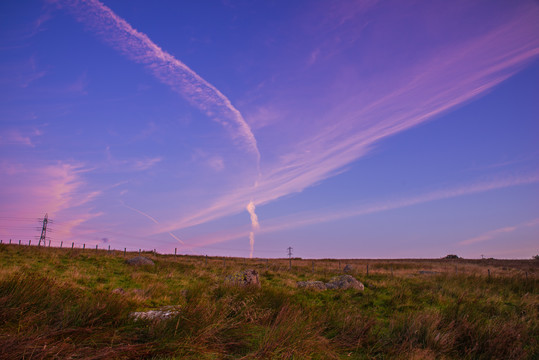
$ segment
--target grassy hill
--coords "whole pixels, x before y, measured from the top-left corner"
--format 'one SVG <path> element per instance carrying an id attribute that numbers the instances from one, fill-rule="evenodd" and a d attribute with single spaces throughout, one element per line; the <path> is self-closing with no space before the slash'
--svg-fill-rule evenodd
<path id="1" fill-rule="evenodd" d="M 0 248 L 0 359 L 80 358 L 85 359 L 387 359 L 539 359 L 539 295 L 538 290 L 539 260 L 354 260 L 292 260 L 292 270 L 288 271 L 288 260 L 221 258 L 143 254 L 156 262 L 155 266 L 133 267 L 126 264 L 123 252 L 45 248 L 2 244 Z M 296 281 L 313 280 L 327 281 L 340 273 L 346 263 L 353 266 L 352 275 L 365 284 L 365 291 L 347 290 L 314 291 L 296 288 Z M 225 275 L 247 268 L 255 269 L 260 273 L 261 288 L 240 288 L 224 284 Z M 128 315 L 132 312 L 148 310 L 175 304 L 181 309 L 177 315 L 162 321 L 136 321 Z M 137 253 L 127 253 L 126 258 L 135 257 Z"/>

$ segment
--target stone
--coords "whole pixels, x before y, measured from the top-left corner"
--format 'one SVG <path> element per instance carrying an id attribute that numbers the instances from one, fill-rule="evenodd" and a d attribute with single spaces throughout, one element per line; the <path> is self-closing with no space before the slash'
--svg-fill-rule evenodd
<path id="1" fill-rule="evenodd" d="M 303 288 L 311 290 L 325 290 L 327 289 L 326 284 L 321 281 L 301 281 L 297 282 L 297 288 Z"/>
<path id="2" fill-rule="evenodd" d="M 348 264 L 347 263 L 343 269 L 344 274 L 345 273 L 349 273 L 353 272 L 353 267 L 350 265 Z"/>
<path id="3" fill-rule="evenodd" d="M 362 291 L 364 290 L 364 285 L 353 277 L 349 275 L 340 275 L 342 276 L 337 276 L 331 279 L 331 281 L 327 283 L 323 283 L 322 281 L 301 281 L 297 282 L 297 287 L 306 289 L 315 290 L 329 290 L 340 289 L 345 290 L 350 288 Z"/>
<path id="4" fill-rule="evenodd" d="M 126 263 L 133 266 L 143 266 L 145 265 L 150 266 L 154 266 L 155 264 L 152 260 L 145 257 L 139 256 L 126 260 Z"/>
<path id="5" fill-rule="evenodd" d="M 129 317 L 136 321 L 143 320 L 154 321 L 158 321 L 167 319 L 175 316 L 180 313 L 180 308 L 178 305 L 168 306 L 162 307 L 156 310 L 152 310 L 141 312 L 133 312 L 129 314 Z"/>
<path id="6" fill-rule="evenodd" d="M 350 289 L 350 288 L 362 291 L 364 290 L 364 285 L 360 282 L 350 275 L 341 275 L 335 277 L 331 279 L 329 283 L 326 283 L 326 288 L 329 289 Z"/>
<path id="7" fill-rule="evenodd" d="M 147 294 L 145 290 L 141 289 L 132 289 L 131 292 L 134 296 L 138 296 L 144 298 L 148 297 L 147 296 Z"/>
<path id="8" fill-rule="evenodd" d="M 250 269 L 246 269 L 248 270 L 241 271 L 231 275 L 228 275 L 225 279 L 225 283 L 226 283 L 238 286 L 250 286 L 259 287 L 261 286 L 257 270 Z"/>

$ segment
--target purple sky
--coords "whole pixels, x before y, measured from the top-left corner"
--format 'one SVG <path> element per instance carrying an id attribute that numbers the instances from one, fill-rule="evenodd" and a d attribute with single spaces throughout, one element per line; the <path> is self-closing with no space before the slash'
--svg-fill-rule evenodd
<path id="1" fill-rule="evenodd" d="M 439 257 L 452 253 L 465 257 L 529 258 L 539 252 L 539 9 L 537 1 L 156 1 L 49 0 L 45 1 L 3 1 L 0 5 L 0 238 L 26 241 L 40 235 L 38 219 L 46 213 L 54 220 L 49 234 L 54 246 L 74 242 L 79 246 L 145 249 L 193 254 L 282 257 L 291 245 L 296 256 L 358 258 Z"/>

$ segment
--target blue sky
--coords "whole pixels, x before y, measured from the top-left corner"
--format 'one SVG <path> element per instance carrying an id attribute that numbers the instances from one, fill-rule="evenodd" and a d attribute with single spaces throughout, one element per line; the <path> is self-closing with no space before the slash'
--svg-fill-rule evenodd
<path id="1" fill-rule="evenodd" d="M 0 6 L 0 105 L 0 238 L 26 241 L 39 235 L 37 219 L 48 213 L 52 220 L 50 241 L 117 248 L 145 249 L 193 254 L 280 257 L 290 245 L 297 256 L 355 258 L 438 257 L 453 253 L 466 257 L 529 258 L 539 252 L 539 5 L 533 1 L 295 1 L 202 1 L 4 1 Z"/>

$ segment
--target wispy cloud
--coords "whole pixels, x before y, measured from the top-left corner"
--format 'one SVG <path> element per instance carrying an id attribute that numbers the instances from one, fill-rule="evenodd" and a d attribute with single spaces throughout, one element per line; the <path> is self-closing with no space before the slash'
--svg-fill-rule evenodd
<path id="1" fill-rule="evenodd" d="M 47 70 L 43 69 L 38 63 L 37 56 L 33 55 L 24 60 L 21 59 L 16 62 L 3 62 L 0 68 L 0 84 L 9 84 L 23 89 L 27 88 L 33 83 L 47 75 Z"/>
<path id="2" fill-rule="evenodd" d="M 109 146 L 107 146 L 105 150 L 107 161 L 112 165 L 116 167 L 122 167 L 129 170 L 134 171 L 142 171 L 147 170 L 153 167 L 159 163 L 164 159 L 160 156 L 154 157 L 146 157 L 126 159 L 121 160 L 114 157 Z"/>
<path id="3" fill-rule="evenodd" d="M 154 223 L 158 225 L 160 224 L 155 218 L 148 214 L 144 212 L 133 207 L 127 205 L 123 202 L 122 201 L 122 205 L 127 208 L 136 212 L 145 217 Z M 182 244 L 184 244 L 184 243 L 181 239 L 171 232 L 167 232 L 167 234 L 177 241 Z"/>
<path id="4" fill-rule="evenodd" d="M 167 230 L 186 228 L 240 212 L 254 196 L 257 207 L 287 195 L 301 191 L 343 171 L 346 166 L 364 156 L 380 141 L 433 119 L 484 94 L 520 70 L 539 56 L 539 43 L 538 30 L 539 8 L 532 3 L 519 8 L 510 20 L 492 28 L 488 31 L 464 42 L 453 42 L 433 53 L 427 54 L 420 62 L 405 66 L 381 75 L 355 93 L 347 93 L 326 113 L 313 120 L 305 130 L 303 138 L 296 136 L 293 143 L 283 147 L 284 152 L 263 164 L 261 177 L 256 188 L 241 188 L 231 192 L 190 216 L 164 225 Z M 286 112 L 293 122 L 294 112 L 288 108 Z"/>
<path id="5" fill-rule="evenodd" d="M 0 133 L 0 145 L 21 145 L 25 146 L 34 147 L 35 145 L 32 139 L 38 136 L 42 135 L 42 131 L 35 128 L 31 129 L 10 129 Z"/>
<path id="6" fill-rule="evenodd" d="M 529 174 L 531 175 L 508 176 L 499 177 L 488 181 L 482 181 L 470 184 L 428 192 L 414 196 L 387 200 L 358 207 L 343 209 L 299 213 L 265 220 L 264 227 L 259 230 L 259 234 L 265 234 L 317 224 L 392 210 L 417 205 L 425 203 L 458 197 L 516 186 L 539 183 L 539 174 Z M 248 231 L 245 227 L 231 231 L 209 234 L 189 240 L 189 244 L 195 247 L 234 240 L 246 236 Z M 539 224 L 539 219 L 523 224 L 523 226 L 534 226 Z M 507 230 L 499 229 L 497 233 L 512 231 L 508 227 Z M 489 234 L 493 236 L 498 233 Z"/>
<path id="7" fill-rule="evenodd" d="M 135 170 L 139 170 L 140 171 L 146 170 L 152 167 L 156 164 L 162 161 L 162 157 L 155 157 L 153 158 L 148 158 L 139 160 L 135 160 L 133 166 Z"/>
<path id="8" fill-rule="evenodd" d="M 469 245 L 490 240 L 495 238 L 505 233 L 510 233 L 523 228 L 530 227 L 539 226 L 539 218 L 523 223 L 517 225 L 504 227 L 489 231 L 474 237 L 459 242 L 459 245 Z"/>
<path id="9" fill-rule="evenodd" d="M 83 165 L 78 163 L 60 162 L 43 166 L 38 164 L 28 165 L 4 163 L 0 164 L 0 177 L 3 185 L 0 189 L 0 197 L 3 204 L 9 204 L 9 208 L 4 206 L 2 210 L 8 210 L 12 216 L 24 218 L 40 218 L 47 212 L 51 219 L 62 219 L 61 223 L 54 232 L 55 241 L 67 239 L 73 234 L 73 229 L 85 222 L 102 214 L 90 211 L 87 205 L 100 195 L 101 191 L 87 189 L 88 187 L 82 176 L 88 169 Z M 16 169 L 16 171 L 3 171 L 7 169 Z M 24 233 L 25 237 L 30 234 Z"/>
<path id="10" fill-rule="evenodd" d="M 167 85 L 211 118 L 230 130 L 232 136 L 238 144 L 255 154 L 257 161 L 260 157 L 256 140 L 250 128 L 239 111 L 234 107 L 229 99 L 211 84 L 201 77 L 186 65 L 159 47 L 145 34 L 136 30 L 132 26 L 106 6 L 97 0 L 83 0 L 79 1 L 59 0 L 55 2 L 61 7 L 67 8 L 76 18 L 113 47 L 133 61 L 147 67 L 158 80 Z"/>

